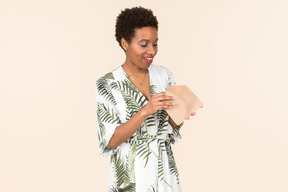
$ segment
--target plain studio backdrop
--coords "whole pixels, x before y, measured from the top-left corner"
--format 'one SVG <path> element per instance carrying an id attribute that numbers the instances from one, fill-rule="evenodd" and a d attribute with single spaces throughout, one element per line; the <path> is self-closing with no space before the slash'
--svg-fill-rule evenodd
<path id="1" fill-rule="evenodd" d="M 98 156 L 98 148 L 96 118 L 96 102 L 94 98 L 95 82 L 99 77 L 121 65 L 126 57 L 113 36 L 116 16 L 125 8 L 139 5 L 152 9 L 159 20 L 159 51 L 153 63 L 165 66 L 171 70 L 178 85 L 187 85 L 205 104 L 190 121 L 186 121 L 181 131 L 183 140 L 173 147 L 182 185 L 183 192 L 288 192 L 288 166 L 288 90 L 288 64 L 287 54 L 288 50 L 288 0 L 188 0 L 184 1 L 168 0 L 48 0 L 0 0 L 0 138 L 0 192 L 102 192 L 106 191 L 110 158 Z"/>

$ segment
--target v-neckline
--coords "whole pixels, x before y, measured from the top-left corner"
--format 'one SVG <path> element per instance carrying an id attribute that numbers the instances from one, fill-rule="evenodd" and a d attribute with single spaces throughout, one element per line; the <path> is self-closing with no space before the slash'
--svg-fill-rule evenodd
<path id="1" fill-rule="evenodd" d="M 130 79 L 128 75 L 122 66 L 121 64 L 120 67 L 122 71 L 127 78 L 130 83 L 134 86 L 135 90 L 137 90 L 137 92 L 143 96 L 144 96 L 145 100 L 148 102 L 150 101 L 148 100 L 152 97 L 151 93 L 152 95 L 151 86 L 151 76 L 149 68 L 147 69 L 149 81 L 149 90 L 150 94 L 149 92 L 150 97 L 149 99 L 142 93 Z"/>

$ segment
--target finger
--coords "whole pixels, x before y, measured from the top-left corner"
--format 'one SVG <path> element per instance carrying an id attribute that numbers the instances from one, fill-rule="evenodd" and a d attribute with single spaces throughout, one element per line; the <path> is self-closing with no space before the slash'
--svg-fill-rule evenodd
<path id="1" fill-rule="evenodd" d="M 172 107 L 167 105 L 166 105 L 164 106 L 157 106 L 154 108 L 156 112 L 157 111 L 163 109 L 167 109 Z"/>
<path id="2" fill-rule="evenodd" d="M 194 112 L 190 115 L 195 116 L 196 114 L 196 112 Z"/>
<path id="3" fill-rule="evenodd" d="M 154 95 L 153 96 L 153 97 L 157 97 L 168 96 L 167 94 L 166 96 L 166 92 L 162 92 L 158 93 Z"/>
<path id="4" fill-rule="evenodd" d="M 168 105 L 167 105 L 163 106 L 161 106 L 160 109 L 168 109 L 172 107 Z"/>
<path id="5" fill-rule="evenodd" d="M 172 96 L 160 96 L 154 99 L 157 99 L 159 101 L 172 101 L 176 99 Z"/>
<path id="6" fill-rule="evenodd" d="M 166 94 L 166 92 L 162 92 L 158 93 L 152 96 L 152 97 L 156 97 L 165 96 Z"/>
<path id="7" fill-rule="evenodd" d="M 165 100 L 171 100 L 175 99 L 175 97 L 167 95 L 166 96 L 166 92 L 162 92 L 158 93 L 152 96 L 152 98 L 156 99 Z"/>
<path id="8" fill-rule="evenodd" d="M 156 110 L 163 109 L 168 109 L 174 106 L 175 104 L 176 103 L 168 102 L 165 103 L 161 102 L 163 103 L 158 103 L 154 105 L 155 107 L 156 108 L 158 109 Z"/>
<path id="9" fill-rule="evenodd" d="M 166 106 L 170 107 L 176 104 L 172 101 L 170 102 L 164 101 L 166 102 L 162 101 L 157 102 L 153 103 L 157 106 L 163 107 L 164 108 Z"/>

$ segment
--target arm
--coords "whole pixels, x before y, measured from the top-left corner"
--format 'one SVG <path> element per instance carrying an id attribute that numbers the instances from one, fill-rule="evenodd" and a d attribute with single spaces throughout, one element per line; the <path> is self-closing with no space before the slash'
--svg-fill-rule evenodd
<path id="1" fill-rule="evenodd" d="M 176 129 L 178 126 L 177 125 L 169 115 L 169 121 L 170 125 L 174 128 L 172 129 Z"/>
<path id="2" fill-rule="evenodd" d="M 134 116 L 125 123 L 121 125 L 116 128 L 114 133 L 108 144 L 111 148 L 115 148 L 119 145 L 124 142 L 131 137 L 134 133 L 140 126 L 147 116 L 144 110 L 143 110 L 144 108 L 141 109 L 141 110 L 137 112 Z"/>
<path id="3" fill-rule="evenodd" d="M 174 128 L 172 129 L 179 129 L 177 124 L 173 121 L 173 120 L 169 115 L 169 121 L 170 125 Z M 191 116 L 195 116 L 196 114 L 194 111 L 191 115 Z M 185 120 L 190 120 L 190 116 L 189 116 L 185 118 L 187 119 Z"/>
<path id="4" fill-rule="evenodd" d="M 164 95 L 167 93 L 163 92 L 157 94 L 152 97 L 151 98 L 147 104 L 133 116 L 133 117 L 123 124 L 119 126 L 115 129 L 115 131 L 108 144 L 111 148 L 115 148 L 130 138 L 141 125 L 146 118 L 147 116 L 151 115 L 160 109 L 166 109 L 174 105 L 173 101 L 173 97 Z"/>

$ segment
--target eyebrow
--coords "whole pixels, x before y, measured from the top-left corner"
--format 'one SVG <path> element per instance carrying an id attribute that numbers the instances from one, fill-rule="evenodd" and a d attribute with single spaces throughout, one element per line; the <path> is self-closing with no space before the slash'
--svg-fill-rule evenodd
<path id="1" fill-rule="evenodd" d="M 144 41 L 149 42 L 149 40 L 147 39 L 142 39 L 138 41 Z M 159 38 L 157 38 L 154 42 L 159 40 Z"/>

